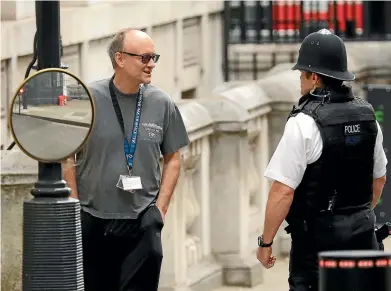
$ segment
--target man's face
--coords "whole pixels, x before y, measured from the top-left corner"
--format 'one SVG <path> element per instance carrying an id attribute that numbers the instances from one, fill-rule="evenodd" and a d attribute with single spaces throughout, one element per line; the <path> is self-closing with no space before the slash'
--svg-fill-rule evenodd
<path id="1" fill-rule="evenodd" d="M 314 87 L 315 85 L 318 81 L 318 77 L 316 74 L 308 72 L 302 71 L 300 71 L 301 75 L 300 74 L 301 90 L 301 94 L 304 95 L 308 94 Z"/>
<path id="2" fill-rule="evenodd" d="M 148 84 L 151 82 L 151 78 L 152 72 L 155 66 L 154 60 L 156 60 L 155 53 L 155 47 L 153 42 L 149 39 L 128 40 L 125 37 L 124 47 L 122 53 L 116 53 L 119 54 L 118 59 L 121 61 L 116 63 L 122 68 L 129 78 L 141 84 Z"/>

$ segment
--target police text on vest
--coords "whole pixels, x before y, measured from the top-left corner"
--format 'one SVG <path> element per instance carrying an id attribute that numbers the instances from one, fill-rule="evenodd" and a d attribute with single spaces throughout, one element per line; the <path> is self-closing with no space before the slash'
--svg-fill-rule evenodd
<path id="1" fill-rule="evenodd" d="M 345 134 L 349 134 L 358 133 L 362 132 L 360 130 L 360 124 L 357 124 L 353 125 L 345 125 L 345 131 L 344 129 Z"/>

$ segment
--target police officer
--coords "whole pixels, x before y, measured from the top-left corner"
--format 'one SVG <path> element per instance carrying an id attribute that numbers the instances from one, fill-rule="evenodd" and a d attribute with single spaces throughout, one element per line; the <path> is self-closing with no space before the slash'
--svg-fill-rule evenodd
<path id="1" fill-rule="evenodd" d="M 300 71 L 301 91 L 302 96 L 289 115 L 283 135 L 265 172 L 265 177 L 273 181 L 267 202 L 263 235 L 258 238 L 257 259 L 267 268 L 273 267 L 276 259 L 272 254 L 272 243 L 283 220 L 287 220 L 288 226 L 285 230 L 290 233 L 292 241 L 290 257 L 289 280 L 290 291 L 318 290 L 318 251 L 331 250 L 379 249 L 375 236 L 375 216 L 373 210 L 381 195 L 385 181 L 387 159 L 382 146 L 383 136 L 372 107 L 368 102 L 353 96 L 351 89 L 342 81 L 352 81 L 356 78 L 347 69 L 347 57 L 345 45 L 341 39 L 326 29 L 307 35 L 301 46 L 297 63 L 292 69 Z"/>

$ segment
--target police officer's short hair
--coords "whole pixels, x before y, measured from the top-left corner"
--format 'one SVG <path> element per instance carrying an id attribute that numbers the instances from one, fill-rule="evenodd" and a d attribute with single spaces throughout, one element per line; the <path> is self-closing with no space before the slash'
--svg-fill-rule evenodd
<path id="1" fill-rule="evenodd" d="M 332 89 L 340 89 L 338 88 L 342 87 L 344 81 L 333 78 L 327 76 L 319 75 L 320 78 L 324 86 L 328 87 Z"/>
<path id="2" fill-rule="evenodd" d="M 313 74 L 316 74 L 320 78 L 323 85 L 330 88 L 331 89 L 338 89 L 341 87 L 342 87 L 344 81 L 340 80 L 330 77 L 316 73 Z M 306 75 L 307 78 L 311 76 L 312 72 L 308 72 L 307 70 Z"/>

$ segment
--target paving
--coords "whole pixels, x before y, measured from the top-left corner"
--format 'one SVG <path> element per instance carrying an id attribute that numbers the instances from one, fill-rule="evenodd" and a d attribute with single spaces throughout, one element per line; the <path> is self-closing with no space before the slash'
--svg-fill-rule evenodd
<path id="1" fill-rule="evenodd" d="M 35 116 L 44 118 L 58 122 L 65 123 L 74 124 L 82 126 L 89 127 L 91 123 L 92 113 L 92 108 L 90 100 L 85 100 L 71 99 L 64 106 L 54 105 L 43 105 L 39 106 L 29 105 L 26 110 L 21 107 L 19 112 L 19 104 L 15 104 L 13 108 L 13 114 L 18 114 L 22 115 Z"/>
<path id="2" fill-rule="evenodd" d="M 89 129 L 88 127 L 77 126 L 55 122 L 31 116 L 21 115 L 15 114 L 13 117 L 13 126 L 16 138 L 24 149 L 34 156 L 42 160 L 57 160 L 66 157 L 79 147 L 87 136 Z"/>
<path id="3" fill-rule="evenodd" d="M 287 280 L 288 276 L 288 268 L 289 262 L 288 258 L 278 258 L 274 267 L 270 269 L 264 271 L 264 282 L 261 284 L 253 288 L 233 287 L 223 287 L 213 290 L 216 291 L 289 291 Z M 385 250 L 391 252 L 391 238 L 388 238 L 385 242 Z"/>

